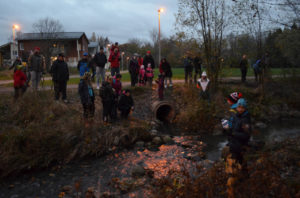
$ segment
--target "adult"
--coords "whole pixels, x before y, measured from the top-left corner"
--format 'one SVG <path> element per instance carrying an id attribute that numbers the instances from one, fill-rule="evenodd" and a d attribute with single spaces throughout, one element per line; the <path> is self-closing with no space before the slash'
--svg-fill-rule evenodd
<path id="1" fill-rule="evenodd" d="M 243 84 L 246 80 L 246 78 L 248 67 L 248 63 L 247 56 L 244 54 L 241 61 L 240 62 L 241 76 L 241 80 Z"/>
<path id="2" fill-rule="evenodd" d="M 107 81 L 103 81 L 100 89 L 99 94 L 102 100 L 103 108 L 103 117 L 102 117 L 104 122 L 108 122 L 108 118 L 112 119 L 111 115 L 113 106 L 114 106 L 114 103 L 116 96 L 111 85 L 111 82 L 109 82 L 109 78 Z"/>
<path id="3" fill-rule="evenodd" d="M 109 60 L 108 60 L 111 64 L 111 76 L 115 76 L 116 74 L 120 74 L 120 57 L 119 48 L 115 47 L 113 51 L 113 52 L 110 53 Z"/>
<path id="4" fill-rule="evenodd" d="M 92 62 L 89 61 L 88 53 L 84 51 L 82 59 L 78 62 L 77 69 L 79 71 L 80 77 L 83 77 L 86 72 L 93 72 L 93 76 L 95 72 L 94 70 L 94 66 L 93 68 Z"/>
<path id="5" fill-rule="evenodd" d="M 151 54 L 151 51 L 147 51 L 147 52 L 144 58 L 143 63 L 144 66 L 148 66 L 149 62 L 151 64 L 151 68 L 154 69 L 155 67 L 155 63 L 153 58 Z"/>
<path id="6" fill-rule="evenodd" d="M 137 58 L 137 54 L 135 53 L 131 59 L 130 62 L 129 67 L 129 71 L 131 79 L 131 85 L 133 88 L 138 81 L 139 69 L 139 64 Z"/>
<path id="7" fill-rule="evenodd" d="M 184 60 L 184 65 L 185 79 L 185 83 L 188 83 L 188 80 L 191 84 L 192 82 L 192 76 L 193 68 L 192 61 L 193 61 L 189 54 L 188 53 Z"/>
<path id="8" fill-rule="evenodd" d="M 13 63 L 9 68 L 10 71 L 13 67 L 14 68 L 14 72 L 16 72 L 17 68 L 17 66 L 22 65 L 22 62 L 20 57 L 18 56 L 16 56 L 16 59 Z"/>
<path id="9" fill-rule="evenodd" d="M 33 89 L 36 90 L 37 90 L 43 73 L 45 72 L 46 68 L 45 59 L 40 53 L 40 48 L 35 46 L 33 55 L 31 55 L 28 59 L 28 70 L 30 73 L 32 84 Z"/>
<path id="10" fill-rule="evenodd" d="M 167 83 L 168 78 L 169 80 L 169 87 L 172 87 L 173 86 L 172 81 L 172 72 L 171 67 L 167 60 L 165 59 L 167 58 L 164 58 L 161 60 L 160 67 L 159 69 L 161 74 L 164 75 L 165 82 L 164 83 L 165 88 L 167 88 L 168 84 Z"/>
<path id="11" fill-rule="evenodd" d="M 194 83 L 197 83 L 198 75 L 200 79 L 202 71 L 202 61 L 201 57 L 197 56 L 194 58 L 194 63 L 193 61 L 195 70 L 194 79 Z"/>
<path id="12" fill-rule="evenodd" d="M 54 84 L 55 98 L 55 100 L 59 100 L 60 96 L 60 92 L 62 95 L 62 100 L 66 103 L 68 102 L 67 97 L 66 91 L 67 87 L 67 82 L 69 79 L 69 71 L 68 66 L 64 59 L 64 54 L 62 53 L 60 53 L 56 61 L 54 61 L 51 67 L 50 72 L 52 76 L 52 80 Z"/>
<path id="13" fill-rule="evenodd" d="M 96 77 L 97 89 L 100 89 L 100 76 L 102 84 L 105 80 L 105 65 L 107 62 L 107 58 L 104 52 L 104 48 L 101 46 L 100 48 L 100 52 L 96 53 L 96 55 L 94 57 L 94 62 L 96 66 Z"/>

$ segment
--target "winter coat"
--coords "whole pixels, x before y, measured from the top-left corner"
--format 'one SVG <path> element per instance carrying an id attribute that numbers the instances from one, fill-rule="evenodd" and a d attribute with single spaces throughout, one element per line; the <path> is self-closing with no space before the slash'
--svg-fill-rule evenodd
<path id="1" fill-rule="evenodd" d="M 103 53 L 97 53 L 94 57 L 94 61 L 96 65 L 97 66 L 103 68 L 104 68 L 104 67 L 107 62 L 107 58 L 105 54 Z"/>
<path id="2" fill-rule="evenodd" d="M 79 83 L 78 90 L 80 96 L 81 102 L 83 105 L 94 104 L 95 97 L 94 92 L 92 86 L 89 86 L 86 82 L 85 80 L 81 79 Z"/>
<path id="3" fill-rule="evenodd" d="M 146 72 L 146 77 L 149 78 L 153 78 L 154 76 L 153 69 L 151 67 L 147 67 Z"/>
<path id="4" fill-rule="evenodd" d="M 202 68 L 201 67 L 202 63 L 202 59 L 198 57 L 195 57 L 194 59 L 194 63 L 195 71 L 200 72 Z"/>
<path id="5" fill-rule="evenodd" d="M 62 61 L 56 60 L 52 65 L 50 72 L 52 76 L 52 80 L 56 82 L 64 82 L 69 80 L 69 72 L 67 63 L 64 61 Z"/>
<path id="6" fill-rule="evenodd" d="M 112 87 L 109 82 L 104 81 L 102 84 L 102 86 L 99 91 L 99 94 L 101 98 L 103 103 L 106 102 L 110 102 L 114 101 L 115 97 L 115 94 L 112 88 Z"/>
<path id="7" fill-rule="evenodd" d="M 84 74 L 84 73 L 88 72 L 92 72 L 94 75 L 94 69 L 92 63 L 93 62 L 89 62 L 88 59 L 83 59 L 79 61 L 77 67 L 78 72 L 79 70 L 80 76 L 81 78 Z"/>
<path id="8" fill-rule="evenodd" d="M 16 70 L 15 74 L 14 72 L 14 78 L 13 76 L 14 80 L 14 87 L 17 88 L 22 87 L 24 86 L 27 79 L 26 75 L 22 72 L 24 71 L 19 70 Z"/>
<path id="9" fill-rule="evenodd" d="M 170 64 L 166 61 L 165 62 L 161 62 L 160 64 L 160 68 L 159 68 L 160 70 L 161 75 L 163 73 L 165 73 L 165 77 L 172 77 L 172 72 Z"/>
<path id="10" fill-rule="evenodd" d="M 118 68 L 120 65 L 120 54 L 118 51 L 117 54 L 114 52 L 112 52 L 109 57 L 109 62 L 111 63 L 111 67 L 114 68 Z"/>
<path id="11" fill-rule="evenodd" d="M 151 68 L 154 69 L 155 67 L 155 63 L 153 58 L 152 55 L 146 55 L 143 60 L 143 64 L 146 68 L 150 62 L 151 65 Z"/>
<path id="12" fill-rule="evenodd" d="M 139 58 L 138 59 L 138 64 L 139 66 L 143 65 L 143 58 L 141 57 Z M 146 68 L 146 65 L 145 66 Z"/>
<path id="13" fill-rule="evenodd" d="M 43 56 L 39 54 L 33 54 L 33 55 L 29 57 L 28 62 L 29 63 L 28 66 L 29 71 L 42 72 L 43 72 L 46 67 L 45 62 L 45 60 Z"/>
<path id="14" fill-rule="evenodd" d="M 119 101 L 118 105 L 118 109 L 121 111 L 128 111 L 134 106 L 134 102 L 132 97 L 130 96 L 132 95 L 128 96 L 124 94 L 126 93 L 123 93 Z"/>
<path id="15" fill-rule="evenodd" d="M 184 68 L 192 68 L 192 59 L 190 57 L 186 57 L 184 60 Z"/>
<path id="16" fill-rule="evenodd" d="M 242 59 L 240 63 L 240 69 L 247 69 L 248 67 L 248 60 L 246 59 Z"/>
<path id="17" fill-rule="evenodd" d="M 232 120 L 232 128 L 229 133 L 229 140 L 228 138 L 229 143 L 228 144 L 230 148 L 231 152 L 239 153 L 242 152 L 243 147 L 248 145 L 249 139 L 250 141 L 251 129 L 251 120 L 250 115 L 248 111 L 246 111 L 242 114 L 236 113 Z"/>
<path id="18" fill-rule="evenodd" d="M 117 96 L 120 96 L 121 95 L 122 85 L 121 81 L 116 79 L 115 76 L 112 81 L 112 88 L 115 89 L 115 92 Z"/>
<path id="19" fill-rule="evenodd" d="M 137 60 L 131 59 L 130 62 L 129 68 L 129 72 L 131 75 L 136 74 L 136 76 L 139 72 L 139 65 Z"/>
<path id="20" fill-rule="evenodd" d="M 141 80 L 145 80 L 145 74 L 146 72 L 144 71 L 146 70 L 141 68 L 139 71 L 139 79 Z"/>

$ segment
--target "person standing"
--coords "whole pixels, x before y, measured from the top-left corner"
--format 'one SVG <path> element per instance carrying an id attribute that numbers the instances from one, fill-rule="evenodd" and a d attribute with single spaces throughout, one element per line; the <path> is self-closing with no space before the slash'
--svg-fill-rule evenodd
<path id="1" fill-rule="evenodd" d="M 121 59 L 120 57 L 119 48 L 115 47 L 112 53 L 110 54 L 108 62 L 109 61 L 111 64 L 111 76 L 115 76 L 116 74 L 120 74 L 120 59 Z"/>
<path id="2" fill-rule="evenodd" d="M 188 82 L 192 83 L 192 74 L 193 70 L 192 59 L 188 53 L 186 57 L 184 60 L 184 64 L 185 78 L 185 83 L 189 83 Z"/>
<path id="3" fill-rule="evenodd" d="M 171 87 L 173 86 L 172 81 L 172 72 L 171 67 L 167 60 L 165 59 L 167 58 L 163 58 L 161 61 L 160 66 L 160 72 L 163 76 L 164 75 L 165 82 L 164 83 L 165 88 L 167 88 L 168 86 L 167 81 L 169 78 L 169 87 Z"/>
<path id="4" fill-rule="evenodd" d="M 111 121 L 112 119 L 111 114 L 114 103 L 116 96 L 111 85 L 108 78 L 108 80 L 107 81 L 103 81 L 100 89 L 99 94 L 101 98 L 103 106 L 103 122 L 107 123 L 109 121 L 108 118 L 110 117 Z"/>
<path id="5" fill-rule="evenodd" d="M 240 62 L 241 76 L 241 80 L 243 84 L 246 80 L 246 78 L 248 67 L 248 63 L 247 56 L 244 54 L 241 61 Z"/>
<path id="6" fill-rule="evenodd" d="M 32 84 L 32 86 L 34 90 L 38 90 L 38 87 L 43 73 L 45 72 L 46 68 L 45 59 L 40 53 L 40 48 L 35 46 L 33 55 L 30 56 L 28 60 L 28 69 L 30 73 Z"/>
<path id="7" fill-rule="evenodd" d="M 151 68 L 154 69 L 155 67 L 155 63 L 153 58 L 151 54 L 151 51 L 147 51 L 145 58 L 144 56 L 143 64 L 144 66 L 148 66 L 149 62 L 151 64 Z"/>
<path id="8" fill-rule="evenodd" d="M 197 88 L 200 89 L 200 97 L 205 100 L 210 101 L 210 87 L 209 89 L 210 85 L 210 81 L 207 77 L 207 75 L 205 71 L 204 71 L 201 76 L 201 78 L 199 78 L 197 84 Z"/>
<path id="9" fill-rule="evenodd" d="M 137 58 L 137 54 L 135 53 L 130 61 L 129 67 L 129 71 L 131 79 L 131 85 L 133 88 L 138 81 L 139 70 L 139 66 Z"/>
<path id="10" fill-rule="evenodd" d="M 105 65 L 107 62 L 107 58 L 104 52 L 104 49 L 101 45 L 100 50 L 100 52 L 95 55 L 94 58 L 94 62 L 96 66 L 96 77 L 97 89 L 100 89 L 100 76 L 102 84 L 105 80 Z"/>
<path id="11" fill-rule="evenodd" d="M 86 72 L 90 72 L 92 71 L 94 75 L 95 71 L 94 73 L 94 68 L 92 64 L 91 63 L 90 61 L 89 63 L 88 54 L 89 53 L 85 52 L 83 54 L 83 58 L 78 62 L 77 69 L 79 71 L 80 77 L 84 77 L 83 76 Z"/>
<path id="12" fill-rule="evenodd" d="M 200 78 L 202 71 L 202 61 L 201 57 L 196 56 L 194 59 L 194 66 L 195 70 L 194 79 L 194 83 L 198 83 L 197 82 L 198 75 Z"/>
<path id="13" fill-rule="evenodd" d="M 65 54 L 61 53 L 58 55 L 58 59 L 52 64 L 51 70 L 50 68 L 50 73 L 52 76 L 52 80 L 54 84 L 55 98 L 55 100 L 59 100 L 60 96 L 60 92 L 62 95 L 62 100 L 66 103 L 68 103 L 66 92 L 67 88 L 67 82 L 69 79 L 69 71 L 68 66 L 64 59 L 64 55 Z"/>
<path id="14" fill-rule="evenodd" d="M 22 65 L 18 65 L 16 68 L 16 72 L 15 70 L 13 78 L 14 80 L 14 88 L 15 92 L 14 99 L 16 100 L 25 93 L 27 86 L 26 87 L 26 82 L 27 78 L 23 71 L 23 67 Z"/>
<path id="15" fill-rule="evenodd" d="M 139 67 L 141 67 L 143 65 L 143 61 L 144 59 L 140 56 L 142 55 L 138 55 L 138 60 L 137 58 Z"/>
<path id="16" fill-rule="evenodd" d="M 16 56 L 16 59 L 13 63 L 9 68 L 10 71 L 13 67 L 14 68 L 14 72 L 16 72 L 17 68 L 17 66 L 22 65 L 22 62 L 19 56 Z"/>

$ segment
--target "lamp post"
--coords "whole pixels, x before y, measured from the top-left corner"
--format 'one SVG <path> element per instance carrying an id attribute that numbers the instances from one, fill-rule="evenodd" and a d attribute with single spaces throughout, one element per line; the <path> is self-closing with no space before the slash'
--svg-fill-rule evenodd
<path id="1" fill-rule="evenodd" d="M 15 39 L 16 29 L 19 29 L 19 26 L 14 24 L 12 27 L 13 35 L 13 43 L 15 43 Z"/>
<path id="2" fill-rule="evenodd" d="M 160 13 L 162 13 L 164 11 L 163 8 L 160 8 L 158 11 L 159 26 L 159 31 L 158 38 L 159 42 L 158 40 L 159 50 L 158 65 L 159 65 L 161 58 L 161 45 L 160 36 L 161 32 L 160 27 Z"/>
<path id="3" fill-rule="evenodd" d="M 123 59 L 125 52 L 122 52 L 121 55 L 122 67 L 122 71 L 124 70 L 124 66 L 123 68 L 124 64 L 124 59 Z"/>

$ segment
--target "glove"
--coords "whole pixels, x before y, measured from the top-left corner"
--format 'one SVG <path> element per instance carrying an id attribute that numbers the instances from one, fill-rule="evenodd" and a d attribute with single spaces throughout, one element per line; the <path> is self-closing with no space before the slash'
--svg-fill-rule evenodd
<path id="1" fill-rule="evenodd" d="M 229 121 L 225 119 L 222 119 L 221 121 L 223 129 L 224 129 L 228 130 L 229 128 Z"/>

